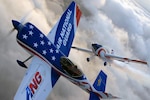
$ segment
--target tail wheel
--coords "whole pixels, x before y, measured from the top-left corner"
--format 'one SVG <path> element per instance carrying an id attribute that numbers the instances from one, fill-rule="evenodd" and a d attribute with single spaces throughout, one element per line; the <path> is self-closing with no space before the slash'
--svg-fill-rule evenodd
<path id="1" fill-rule="evenodd" d="M 107 62 L 104 62 L 104 66 L 108 65 L 107 64 Z"/>
<path id="2" fill-rule="evenodd" d="M 90 60 L 90 58 L 87 58 L 87 62 L 91 61 Z"/>

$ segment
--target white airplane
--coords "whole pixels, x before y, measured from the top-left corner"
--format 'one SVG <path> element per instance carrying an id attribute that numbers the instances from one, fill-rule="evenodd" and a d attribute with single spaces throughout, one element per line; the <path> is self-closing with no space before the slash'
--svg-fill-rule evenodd
<path id="1" fill-rule="evenodd" d="M 27 68 L 27 70 L 24 77 L 14 98 L 14 100 L 45 100 L 55 85 L 60 76 L 62 76 L 68 79 L 69 81 L 78 86 L 85 91 L 90 94 L 90 96 L 89 100 L 99 100 L 102 98 L 108 99 L 111 98 L 118 98 L 114 96 L 105 92 L 105 88 L 106 84 L 107 76 L 103 71 L 100 71 L 93 85 L 90 84 L 88 80 L 84 74 L 71 60 L 67 58 L 69 54 L 78 24 L 80 19 L 81 13 L 80 9 L 79 8 L 74 1 L 73 1 L 63 14 L 59 20 L 46 37 L 38 28 L 32 24 L 28 22 L 25 24 L 23 24 L 15 20 L 11 20 L 14 27 L 18 32 L 16 39 L 19 45 L 29 52 L 32 55 L 24 61 L 23 62 L 18 60 L 17 61 L 19 65 L 25 68 Z M 31 63 L 28 68 L 24 63 L 30 59 L 31 57 L 32 59 Z"/>
<path id="2" fill-rule="evenodd" d="M 150 65 L 145 61 L 132 59 L 118 56 L 114 55 L 114 51 L 112 51 L 114 50 L 110 51 L 105 47 L 101 45 L 94 43 L 95 44 L 91 44 L 92 48 L 92 50 L 85 49 L 73 46 L 71 47 L 74 49 L 79 50 L 85 52 L 95 54 L 93 55 L 92 56 L 87 58 L 87 62 L 88 62 L 95 56 L 97 56 L 104 61 L 104 66 L 108 65 L 107 64 L 107 63 L 111 64 L 113 60 L 117 60 L 123 62 L 131 62 L 143 64 L 148 65 Z"/>

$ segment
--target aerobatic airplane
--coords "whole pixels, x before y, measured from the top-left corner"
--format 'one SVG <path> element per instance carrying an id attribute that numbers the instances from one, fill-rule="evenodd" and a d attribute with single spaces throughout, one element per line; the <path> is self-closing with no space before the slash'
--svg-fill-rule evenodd
<path id="1" fill-rule="evenodd" d="M 74 1 L 73 1 L 63 14 L 59 20 L 46 37 L 39 29 L 37 29 L 33 24 L 29 23 L 23 24 L 15 20 L 11 20 L 14 27 L 18 32 L 16 39 L 19 45 L 20 45 L 32 55 L 26 60 L 24 62 L 17 60 L 18 64 L 23 67 L 27 68 L 27 70 L 14 98 L 14 100 L 45 100 L 52 89 L 56 83 L 60 76 L 64 76 L 66 78 L 71 82 L 78 86 L 90 94 L 90 100 L 99 100 L 102 98 L 115 98 L 117 97 L 110 95 L 112 94 L 105 93 L 105 89 L 107 76 L 103 71 L 100 71 L 93 85 L 90 84 L 88 80 L 84 74 L 71 60 L 67 58 L 69 54 L 71 47 L 75 34 L 75 32 L 79 23 L 81 12 L 79 8 Z M 25 64 L 25 63 L 28 59 L 32 58 L 31 64 L 30 64 L 28 68 Z"/>
<path id="2" fill-rule="evenodd" d="M 113 60 L 117 60 L 123 62 L 128 62 L 126 63 L 131 62 L 143 64 L 150 65 L 146 62 L 141 60 L 137 60 L 128 58 L 121 57 L 114 55 L 114 50 L 113 49 L 110 51 L 105 47 L 101 45 L 94 43 L 95 44 L 91 44 L 92 48 L 92 50 L 85 49 L 73 46 L 71 47 L 74 49 L 75 49 L 89 53 L 95 54 L 93 55 L 92 56 L 87 58 L 87 62 L 88 62 L 95 56 L 97 56 L 104 61 L 104 66 L 108 65 L 107 64 L 107 63 L 111 64 Z"/>

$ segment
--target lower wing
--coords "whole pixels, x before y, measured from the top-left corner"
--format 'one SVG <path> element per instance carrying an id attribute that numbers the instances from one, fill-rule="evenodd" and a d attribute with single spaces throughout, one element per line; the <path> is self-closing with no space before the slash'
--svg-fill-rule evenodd
<path id="1" fill-rule="evenodd" d="M 45 100 L 54 86 L 58 79 L 59 79 L 60 75 L 59 75 L 55 72 L 56 71 L 51 68 L 53 67 L 51 67 L 46 63 L 39 58 L 35 56 L 34 56 L 30 65 L 27 70 L 19 88 L 17 91 L 16 96 L 15 94 L 14 100 Z"/>
<path id="2" fill-rule="evenodd" d="M 146 61 L 138 60 L 127 58 L 117 56 L 109 54 L 105 54 L 105 57 L 110 59 L 117 60 L 123 62 L 131 62 L 143 64 L 148 65 L 148 63 Z"/>

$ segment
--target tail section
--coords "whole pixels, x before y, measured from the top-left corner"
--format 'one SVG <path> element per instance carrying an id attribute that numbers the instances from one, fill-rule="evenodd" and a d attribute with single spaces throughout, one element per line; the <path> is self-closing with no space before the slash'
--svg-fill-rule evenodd
<path id="1" fill-rule="evenodd" d="M 95 81 L 93 85 L 93 87 L 96 89 L 92 91 L 90 91 L 90 96 L 89 100 L 100 100 L 100 98 L 103 99 L 110 99 L 119 98 L 117 97 L 116 97 L 110 94 L 105 92 L 106 83 L 107 77 L 107 75 L 102 71 L 101 70 Z"/>
<path id="2" fill-rule="evenodd" d="M 102 71 L 101 70 L 95 81 L 93 85 L 96 90 L 98 91 L 105 92 L 105 87 L 106 85 L 107 75 Z"/>
<path id="3" fill-rule="evenodd" d="M 93 86 L 98 92 L 105 92 L 105 88 L 106 84 L 107 75 L 101 70 L 94 83 Z M 90 97 L 89 100 L 100 100 L 100 98 L 98 97 L 100 96 L 102 98 L 99 94 L 99 96 L 98 96 L 95 92 L 91 91 L 90 93 Z"/>

